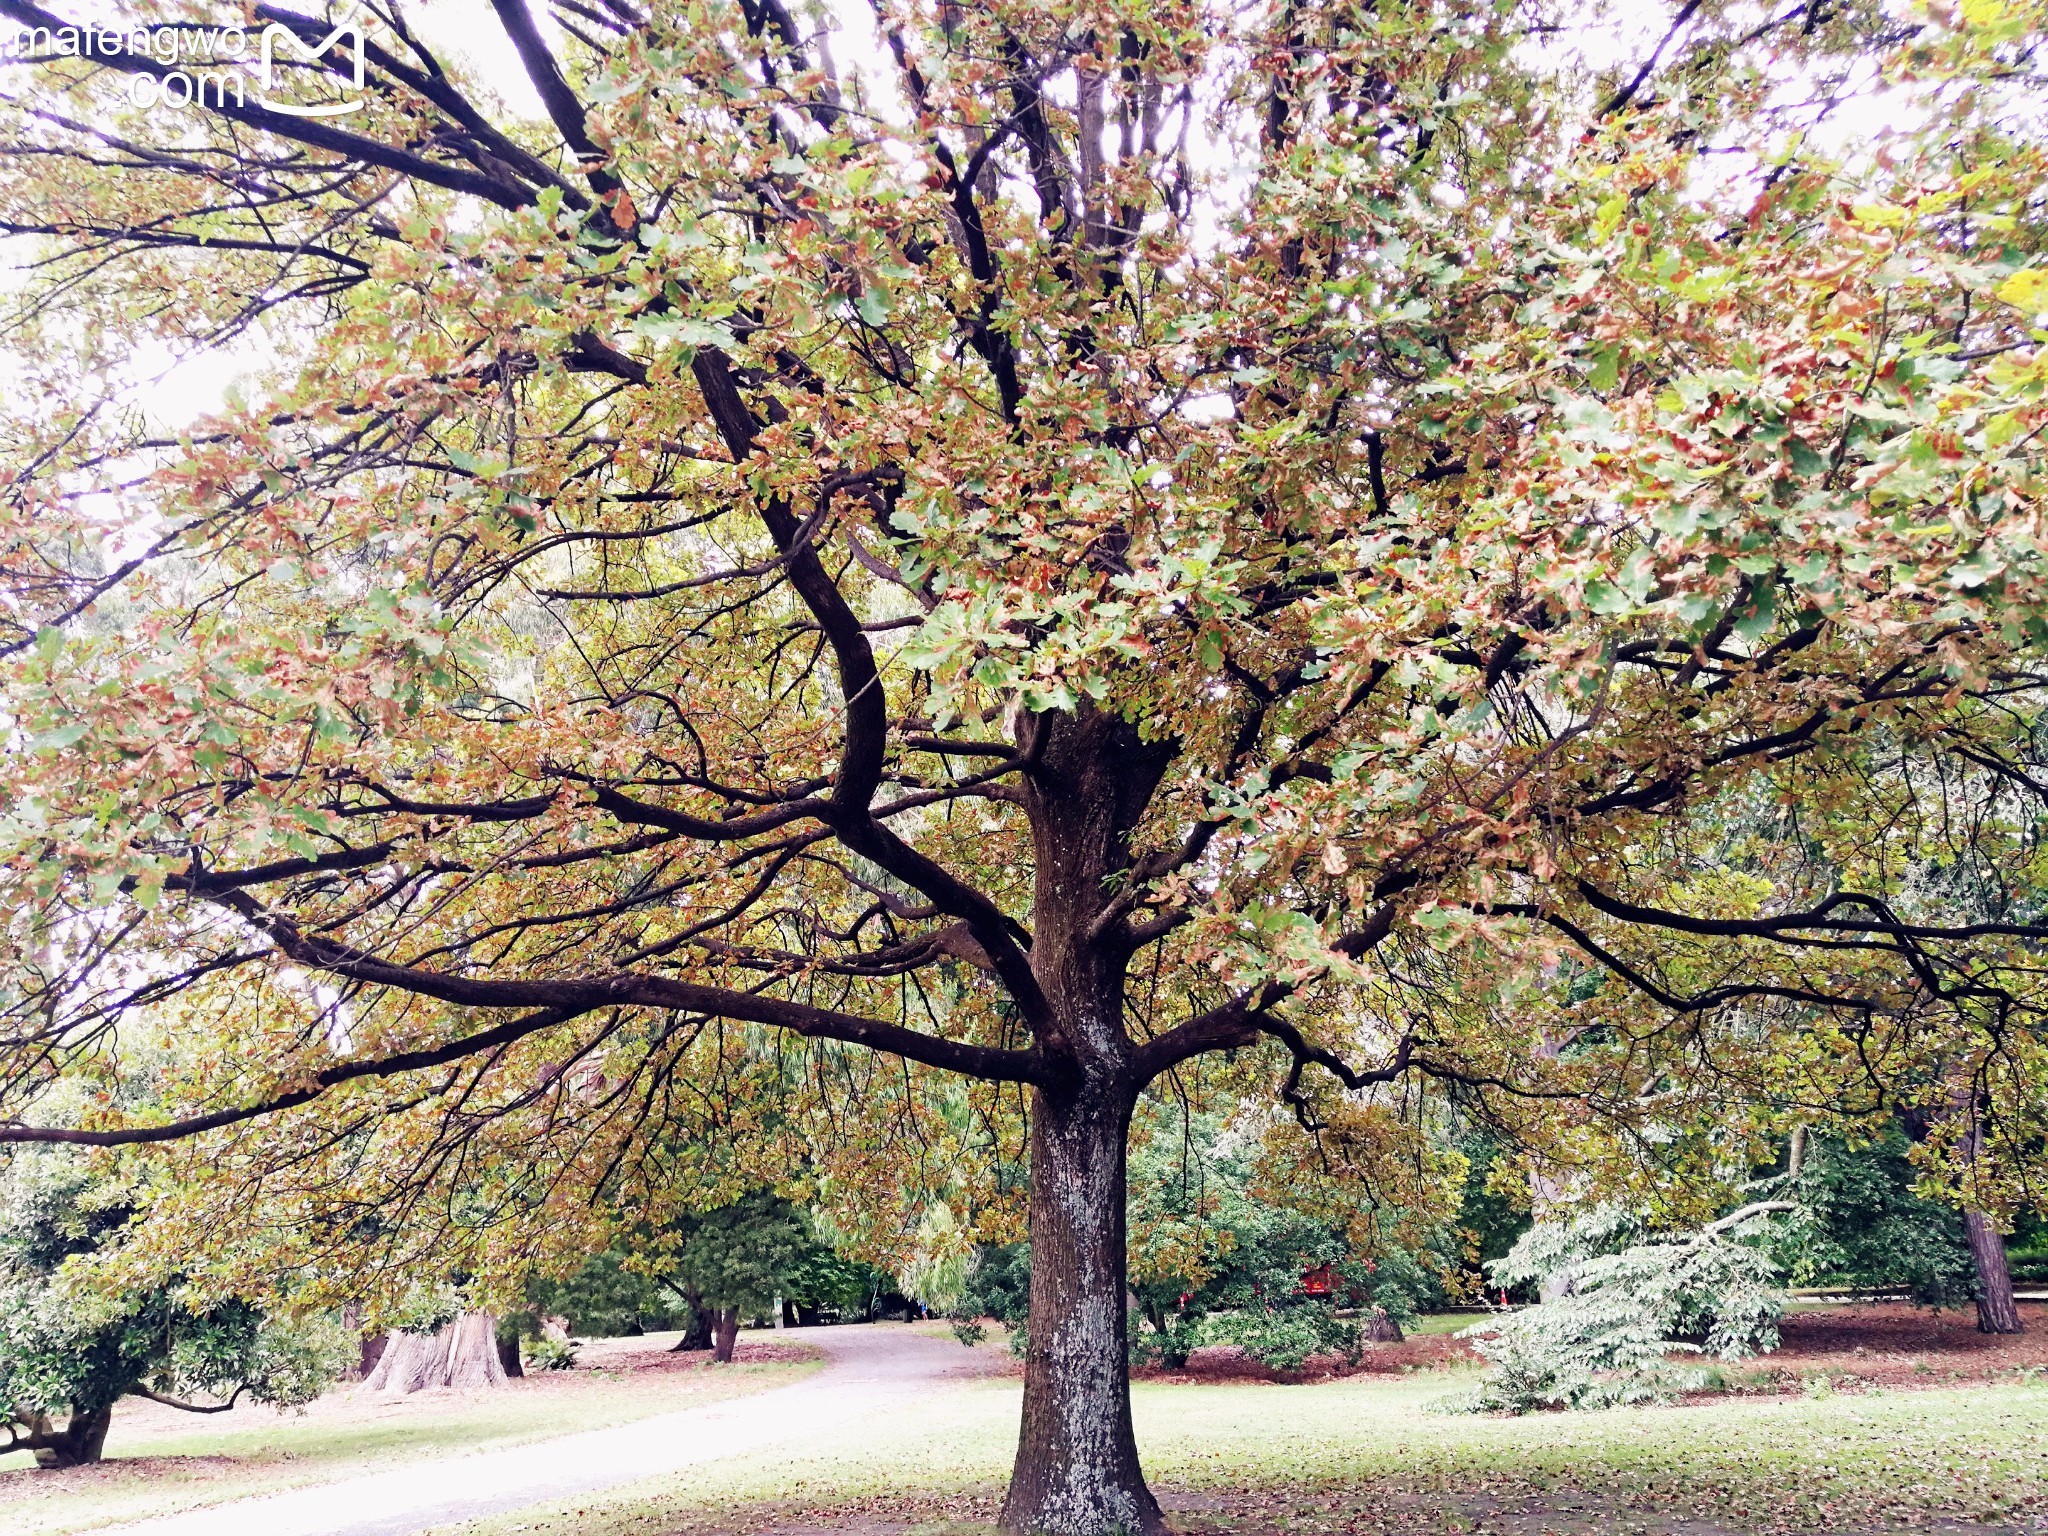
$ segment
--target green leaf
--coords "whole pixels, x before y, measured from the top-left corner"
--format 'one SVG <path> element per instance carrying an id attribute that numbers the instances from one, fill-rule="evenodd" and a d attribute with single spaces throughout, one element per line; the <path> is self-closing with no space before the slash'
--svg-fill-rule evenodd
<path id="1" fill-rule="evenodd" d="M 1795 435 L 1787 438 L 1787 454 L 1792 470 L 1800 476 L 1810 477 L 1824 474 L 1828 468 L 1828 460 Z"/>
<path id="2" fill-rule="evenodd" d="M 1598 349 L 1592 354 L 1593 365 L 1588 374 L 1588 384 L 1595 390 L 1604 393 L 1612 390 L 1618 385 L 1621 350 L 1618 345 L 1611 344 Z"/>
<path id="3" fill-rule="evenodd" d="M 1609 616 L 1616 616 L 1630 612 L 1635 605 L 1624 591 L 1605 578 L 1596 578 L 1586 584 L 1584 594 L 1586 606 L 1594 613 Z"/>
<path id="4" fill-rule="evenodd" d="M 89 732 L 88 722 L 76 722 L 37 734 L 31 738 L 29 745 L 32 752 L 43 754 L 59 751 L 75 744 Z"/>
<path id="5" fill-rule="evenodd" d="M 856 309 L 862 319 L 871 326 L 880 327 L 885 323 L 890 313 L 892 301 L 890 293 L 886 288 L 875 286 L 864 289 L 856 301 Z"/>

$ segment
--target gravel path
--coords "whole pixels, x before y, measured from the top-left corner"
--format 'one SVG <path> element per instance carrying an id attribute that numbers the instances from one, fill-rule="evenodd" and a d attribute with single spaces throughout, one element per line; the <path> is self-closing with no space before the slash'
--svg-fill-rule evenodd
<path id="1" fill-rule="evenodd" d="M 825 1369 L 800 1382 L 733 1400 L 502 1450 L 424 1461 L 326 1484 L 98 1530 L 91 1536 L 400 1536 L 621 1485 L 739 1453 L 797 1441 L 926 1395 L 937 1382 L 975 1373 L 974 1359 L 955 1342 L 896 1328 L 852 1325 L 806 1329 L 790 1337 L 820 1348 L 829 1359 Z"/>

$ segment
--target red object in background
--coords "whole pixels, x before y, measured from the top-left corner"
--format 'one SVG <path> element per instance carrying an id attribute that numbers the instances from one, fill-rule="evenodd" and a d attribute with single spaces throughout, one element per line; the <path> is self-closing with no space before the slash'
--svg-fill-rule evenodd
<path id="1" fill-rule="evenodd" d="M 1301 1278 L 1300 1287 L 1301 1294 L 1309 1296 L 1330 1296 L 1334 1288 L 1334 1277 L 1331 1266 L 1326 1264 L 1304 1272 Z"/>

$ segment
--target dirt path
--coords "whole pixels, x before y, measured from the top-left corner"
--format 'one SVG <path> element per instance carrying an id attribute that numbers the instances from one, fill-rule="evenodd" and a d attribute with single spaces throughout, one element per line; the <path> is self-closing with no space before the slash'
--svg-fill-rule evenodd
<path id="1" fill-rule="evenodd" d="M 438 1526 L 567 1498 L 817 1434 L 927 1394 L 936 1383 L 976 1372 L 975 1358 L 955 1343 L 900 1328 L 856 1326 L 812 1328 L 791 1336 L 826 1353 L 827 1367 L 804 1381 L 737 1399 L 508 1449 L 425 1461 L 345 1480 L 98 1530 L 92 1536 L 406 1536 Z"/>

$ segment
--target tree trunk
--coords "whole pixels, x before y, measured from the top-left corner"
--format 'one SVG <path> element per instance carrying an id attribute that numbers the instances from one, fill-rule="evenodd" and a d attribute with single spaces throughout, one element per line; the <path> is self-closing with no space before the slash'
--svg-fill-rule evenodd
<path id="1" fill-rule="evenodd" d="M 1387 1312 L 1384 1307 L 1374 1307 L 1365 1330 L 1366 1339 L 1375 1343 L 1396 1343 L 1404 1341 L 1405 1335 L 1399 1324 Z"/>
<path id="2" fill-rule="evenodd" d="M 1067 1093 L 1037 1089 L 1031 1118 L 1030 1291 L 1023 1411 L 1018 1451 L 1000 1522 L 1007 1531 L 1055 1536 L 1137 1536 L 1165 1531 L 1162 1514 L 1141 1473 L 1129 1405 L 1125 1291 L 1125 1163 L 1131 1096 L 1123 1087 L 1082 1087 Z"/>
<path id="3" fill-rule="evenodd" d="M 1045 1011 L 1033 1026 L 1048 1058 L 1061 1064 L 1032 1088 L 1029 1228 L 1031 1260 L 1023 1411 L 1017 1453 L 1000 1520 L 1006 1531 L 1044 1536 L 1153 1536 L 1167 1528 L 1142 1474 L 1132 1426 L 1128 1385 L 1125 1222 L 1127 1135 L 1137 1089 L 1124 1013 L 1129 951 L 1102 922 L 1111 893 L 1130 868 L 1131 839 L 1175 752 L 1122 718 L 1085 705 L 1073 713 L 1029 714 L 1018 721 L 1019 748 L 1034 765 L 1019 785 L 1031 826 L 1035 858 L 1030 969 Z"/>
<path id="4" fill-rule="evenodd" d="M 58 1469 L 96 1464 L 101 1461 L 114 1410 L 109 1406 L 85 1413 L 72 1413 L 64 1429 L 57 1432 L 46 1418 L 39 1417 L 31 1428 L 39 1437 L 46 1434 L 49 1438 L 35 1449 L 34 1456 L 38 1467 L 46 1469 Z"/>
<path id="5" fill-rule="evenodd" d="M 713 1313 L 702 1304 L 701 1294 L 693 1287 L 684 1287 L 682 1292 L 689 1315 L 689 1320 L 682 1337 L 672 1348 L 671 1352 L 683 1352 L 712 1349 L 713 1345 Z"/>
<path id="6" fill-rule="evenodd" d="M 1978 1323 L 1980 1331 L 1990 1334 L 2018 1334 L 2024 1331 L 2014 1294 L 2003 1237 L 1995 1223 L 1981 1211 L 1966 1209 L 1963 1213 L 1965 1231 L 1976 1275 Z"/>
<path id="7" fill-rule="evenodd" d="M 496 1344 L 496 1319 L 487 1312 L 465 1312 L 432 1335 L 395 1331 L 390 1335 L 386 1349 L 365 1386 L 374 1392 L 408 1393 L 437 1388 L 477 1388 L 502 1386 L 507 1379 Z"/>
<path id="8" fill-rule="evenodd" d="M 1531 1164 L 1529 1182 L 1532 1223 L 1541 1224 L 1550 1221 L 1568 1221 L 1570 1217 L 1567 1185 L 1554 1174 L 1538 1164 Z M 1550 1275 L 1538 1280 L 1538 1303 L 1553 1302 L 1571 1294 L 1572 1284 L 1561 1275 Z M 1564 1041 L 1546 1034 L 1540 1040 L 1534 1054 L 1540 1062 L 1554 1062 L 1561 1056 Z"/>
<path id="9" fill-rule="evenodd" d="M 739 1325 L 739 1309 L 735 1307 L 726 1307 L 713 1310 L 713 1360 L 718 1363 L 730 1363 L 733 1359 Z"/>

